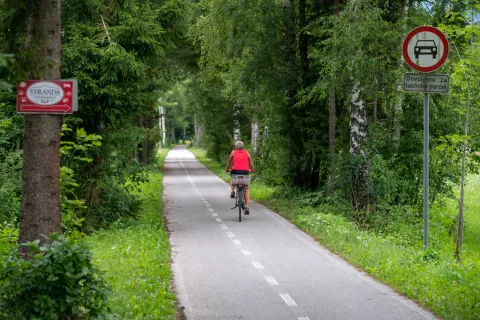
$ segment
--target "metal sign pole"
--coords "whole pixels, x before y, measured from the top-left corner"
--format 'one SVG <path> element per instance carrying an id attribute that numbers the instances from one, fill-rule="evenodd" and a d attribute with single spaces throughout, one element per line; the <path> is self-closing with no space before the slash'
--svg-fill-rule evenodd
<path id="1" fill-rule="evenodd" d="M 423 206 L 424 226 L 424 249 L 427 250 L 428 246 L 428 224 L 429 220 L 428 216 L 429 198 L 429 96 L 428 92 L 423 94 L 424 98 L 424 172 L 423 176 L 424 190 Z"/>

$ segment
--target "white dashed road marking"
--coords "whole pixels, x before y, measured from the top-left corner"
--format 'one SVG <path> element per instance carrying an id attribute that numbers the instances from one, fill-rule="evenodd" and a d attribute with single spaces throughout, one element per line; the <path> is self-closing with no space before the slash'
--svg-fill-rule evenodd
<path id="1" fill-rule="evenodd" d="M 240 240 L 233 240 L 233 242 L 237 245 L 241 245 L 242 244 Z"/>
<path id="2" fill-rule="evenodd" d="M 262 266 L 260 262 L 256 261 L 252 261 L 252 264 L 256 267 L 254 268 L 260 269 L 264 269 L 264 268 L 263 264 Z"/>
<path id="3" fill-rule="evenodd" d="M 285 293 L 281 294 L 279 294 L 280 296 L 284 301 L 287 305 L 288 306 L 297 306 L 296 302 L 291 298 L 289 294 Z"/>
<path id="4" fill-rule="evenodd" d="M 212 208 L 207 209 L 211 212 L 213 212 L 215 210 Z"/>
<path id="5" fill-rule="evenodd" d="M 220 224 L 220 227 L 225 230 L 229 228 L 224 224 Z"/>
<path id="6" fill-rule="evenodd" d="M 298 317 L 298 320 L 310 320 L 309 317 Z"/>
<path id="7" fill-rule="evenodd" d="M 216 213 L 212 213 L 213 218 L 214 217 L 218 217 L 218 214 Z"/>
<path id="8" fill-rule="evenodd" d="M 219 218 L 215 218 L 215 219 L 217 222 L 221 222 L 223 221 Z"/>
<path id="9" fill-rule="evenodd" d="M 269 284 L 273 286 L 274 285 L 279 285 L 275 278 L 272 276 L 265 276 L 265 278 Z"/>
<path id="10" fill-rule="evenodd" d="M 226 232 L 227 236 L 231 238 L 232 237 L 234 237 L 234 234 L 231 232 Z"/>
<path id="11" fill-rule="evenodd" d="M 247 250 L 241 250 L 244 255 L 246 256 L 250 256 L 252 254 Z"/>

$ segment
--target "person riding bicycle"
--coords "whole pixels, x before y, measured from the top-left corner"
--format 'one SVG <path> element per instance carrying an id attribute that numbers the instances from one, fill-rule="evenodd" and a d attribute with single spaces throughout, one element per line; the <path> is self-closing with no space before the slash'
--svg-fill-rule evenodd
<path id="1" fill-rule="evenodd" d="M 228 160 L 227 165 L 226 172 L 231 172 L 231 174 L 239 174 L 248 175 L 250 171 L 255 172 L 254 165 L 252 159 L 249 154 L 247 150 L 244 150 L 244 143 L 239 140 L 235 142 L 235 149 L 231 153 Z M 245 189 L 245 204 L 246 206 L 244 212 L 245 216 L 249 214 L 249 206 L 248 208 L 250 198 L 248 184 L 244 187 Z M 231 189 L 231 193 L 230 197 L 235 198 L 234 186 L 232 184 Z"/>

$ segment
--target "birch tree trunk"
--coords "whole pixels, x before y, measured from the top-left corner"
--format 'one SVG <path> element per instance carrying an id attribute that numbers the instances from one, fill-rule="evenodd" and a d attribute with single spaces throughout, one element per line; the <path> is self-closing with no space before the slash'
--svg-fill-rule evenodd
<path id="1" fill-rule="evenodd" d="M 238 118 L 240 114 L 239 105 L 234 105 L 233 108 L 233 137 L 234 141 L 240 140 L 241 135 L 240 128 L 240 122 L 238 119 Z"/>
<path id="2" fill-rule="evenodd" d="M 368 167 L 366 155 L 363 148 L 367 133 L 367 115 L 365 102 L 361 98 L 361 90 L 360 85 L 356 83 L 352 91 L 350 102 L 349 114 L 350 118 L 350 153 L 353 165 L 352 172 L 352 178 L 351 197 L 352 205 L 355 210 L 364 210 L 368 207 L 370 195 L 369 188 Z"/>
<path id="3" fill-rule="evenodd" d="M 252 149 L 253 153 L 257 153 L 258 149 L 259 130 L 259 124 L 257 119 L 256 119 L 251 122 L 251 141 Z"/>
<path id="4" fill-rule="evenodd" d="M 161 135 L 161 137 L 160 144 L 162 148 L 165 148 L 166 146 L 166 137 L 165 118 L 165 108 L 161 106 L 159 108 L 159 117 L 160 115 L 159 122 L 159 127 Z"/>
<path id="5" fill-rule="evenodd" d="M 38 115 L 25 115 L 24 122 L 24 136 L 22 186 L 22 195 L 19 242 L 33 241 L 39 239 L 44 240 L 41 235 L 48 235 L 54 232 L 61 232 L 60 189 L 60 138 L 63 121 L 63 115 L 54 115 L 44 114 Z M 56 80 L 61 78 L 61 0 L 32 0 L 28 4 L 30 14 L 27 27 L 26 50 L 29 54 L 28 61 L 30 66 L 37 69 L 30 69 L 30 77 L 34 79 Z"/>

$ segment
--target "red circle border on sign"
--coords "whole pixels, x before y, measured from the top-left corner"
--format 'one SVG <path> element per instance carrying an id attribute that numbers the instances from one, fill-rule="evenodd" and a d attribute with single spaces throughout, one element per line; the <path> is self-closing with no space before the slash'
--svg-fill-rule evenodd
<path id="1" fill-rule="evenodd" d="M 414 29 L 408 33 L 404 40 L 403 45 L 403 55 L 405 60 L 410 67 L 418 71 L 426 73 L 434 71 L 438 69 L 443 65 L 446 60 L 448 56 L 449 50 L 449 46 L 448 41 L 444 34 L 438 29 L 430 26 L 423 26 Z M 408 54 L 408 45 L 411 39 L 417 34 L 421 32 L 425 32 L 425 31 L 434 33 L 436 35 L 440 38 L 442 42 L 444 47 L 444 51 L 442 56 L 436 64 L 429 67 L 423 67 L 419 66 L 413 62 L 410 58 Z"/>

